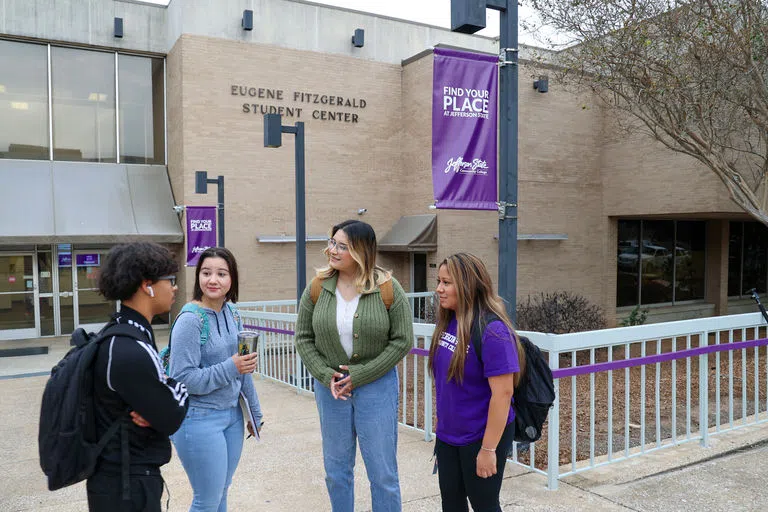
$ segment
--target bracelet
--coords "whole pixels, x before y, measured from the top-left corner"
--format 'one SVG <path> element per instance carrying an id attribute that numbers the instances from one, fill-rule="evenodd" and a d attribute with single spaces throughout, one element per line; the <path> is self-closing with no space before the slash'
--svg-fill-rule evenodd
<path id="1" fill-rule="evenodd" d="M 490 452 L 496 452 L 496 449 L 494 448 L 487 448 L 481 445 L 481 450 L 482 450 Z"/>

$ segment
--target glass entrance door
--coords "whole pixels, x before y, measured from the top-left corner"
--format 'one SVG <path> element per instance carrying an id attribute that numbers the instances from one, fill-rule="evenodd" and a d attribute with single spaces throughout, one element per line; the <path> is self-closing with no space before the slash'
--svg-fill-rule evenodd
<path id="1" fill-rule="evenodd" d="M 117 301 L 109 301 L 99 294 L 98 287 L 98 272 L 109 250 L 99 250 L 77 251 L 74 256 L 75 271 L 73 275 L 73 286 L 76 291 L 75 298 L 76 323 L 78 327 L 82 327 L 87 330 L 95 331 L 101 328 L 106 322 L 111 314 L 117 310 Z"/>
<path id="2" fill-rule="evenodd" d="M 36 304 L 36 262 L 33 253 L 25 254 L 0 254 L 0 339 L 13 339 L 35 337 L 37 332 L 38 318 Z"/>

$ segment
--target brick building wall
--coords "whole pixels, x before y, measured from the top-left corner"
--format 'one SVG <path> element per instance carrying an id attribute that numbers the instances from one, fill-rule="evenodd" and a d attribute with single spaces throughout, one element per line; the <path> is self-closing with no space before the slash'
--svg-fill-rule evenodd
<path id="1" fill-rule="evenodd" d="M 485 260 L 495 281 L 498 271 L 497 212 L 432 210 L 431 153 L 431 115 L 432 53 L 426 52 L 401 66 L 338 55 L 297 50 L 184 34 L 168 54 L 169 172 L 178 204 L 215 205 L 215 186 L 204 196 L 194 195 L 194 171 L 207 170 L 210 176 L 225 175 L 226 200 L 226 243 L 239 259 L 243 300 L 291 299 L 295 294 L 295 244 L 258 243 L 258 235 L 294 235 L 294 137 L 285 133 L 282 149 L 264 149 L 262 105 L 283 109 L 283 123 L 306 122 L 306 193 L 307 235 L 324 235 L 333 223 L 357 216 L 358 208 L 368 209 L 362 219 L 372 224 L 381 238 L 402 215 L 434 213 L 438 216 L 438 251 L 428 254 L 428 286 L 433 290 L 439 262 L 451 253 L 469 250 Z M 538 70 L 523 61 L 519 77 L 519 234 L 566 234 L 568 240 L 521 240 L 518 244 L 518 298 L 559 290 L 575 291 L 603 307 L 611 324 L 616 310 L 616 221 L 627 216 L 712 217 L 722 212 L 734 217 L 739 209 L 725 198 L 723 184 L 693 160 L 670 152 L 645 136 L 626 137 L 594 96 L 573 93 L 551 81 L 547 95 L 528 87 Z M 407 291 L 410 287 L 410 256 L 406 253 L 380 253 L 380 264 L 393 270 Z M 307 244 L 308 274 L 325 263 L 321 241 Z M 333 106 L 313 103 L 315 94 L 354 99 L 354 105 Z M 330 121 L 322 111 L 338 112 L 343 121 Z M 194 276 L 189 269 L 186 276 L 188 290 Z M 688 184 L 697 183 L 695 194 Z"/>

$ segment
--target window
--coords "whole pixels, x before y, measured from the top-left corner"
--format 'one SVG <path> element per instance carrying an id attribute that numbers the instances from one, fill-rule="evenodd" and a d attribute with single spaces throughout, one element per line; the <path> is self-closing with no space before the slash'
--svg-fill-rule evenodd
<path id="1" fill-rule="evenodd" d="M 756 222 L 730 222 L 728 284 L 728 296 L 748 295 L 750 290 L 754 288 L 760 293 L 765 293 L 768 288 L 768 229 L 763 224 Z"/>
<path id="2" fill-rule="evenodd" d="M 114 53 L 110 53 L 64 48 L 52 47 L 52 89 L 54 160 L 61 160 L 100 162 L 116 162 L 116 126 Z"/>
<path id="3" fill-rule="evenodd" d="M 676 225 L 675 262 L 675 301 L 702 299 L 705 295 L 705 254 L 706 226 L 704 222 L 678 221 Z"/>
<path id="4" fill-rule="evenodd" d="M 620 220 L 618 224 L 617 271 L 617 307 L 645 304 L 674 303 L 678 301 L 704 299 L 706 226 L 704 222 L 694 221 L 668 221 Z"/>
<path id="5" fill-rule="evenodd" d="M 155 164 L 163 164 L 165 151 L 164 124 L 164 71 L 162 59 L 124 55 L 120 55 L 118 63 L 119 91 L 120 145 L 120 163 Z"/>
<path id="6" fill-rule="evenodd" d="M 47 46 L 0 40 L 0 121 L 0 158 L 37 159 L 49 160 L 48 97 L 48 67 Z"/>
<path id="7" fill-rule="evenodd" d="M 0 158 L 33 159 L 47 160 L 51 158 L 50 139 L 53 139 L 53 160 L 99 162 L 104 163 L 165 164 L 165 74 L 163 58 L 137 56 L 49 45 L 0 40 Z M 120 122 L 120 156 L 118 152 L 118 107 Z M 116 83 L 115 62 L 117 54 L 118 63 Z M 49 74 L 52 96 L 49 100 Z"/>

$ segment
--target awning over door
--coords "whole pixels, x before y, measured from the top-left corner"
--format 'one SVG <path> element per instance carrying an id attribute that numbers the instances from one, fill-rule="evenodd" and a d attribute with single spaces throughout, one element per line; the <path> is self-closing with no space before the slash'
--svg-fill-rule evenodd
<path id="1" fill-rule="evenodd" d="M 163 243 L 183 243 L 183 234 L 179 218 L 173 210 L 174 202 L 166 168 L 162 166 L 148 166 L 67 162 L 0 160 L 0 233 L 1 244 L 92 243 L 112 243 L 141 240 Z"/>
<path id="2" fill-rule="evenodd" d="M 437 218 L 435 214 L 402 216 L 386 235 L 379 240 L 378 247 L 380 251 L 401 252 L 427 252 L 436 251 L 437 247 Z"/>

